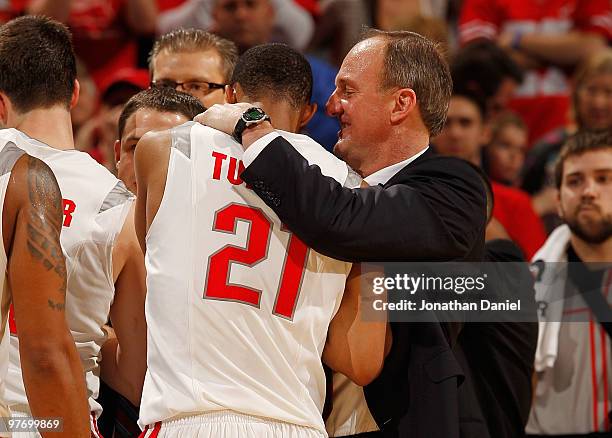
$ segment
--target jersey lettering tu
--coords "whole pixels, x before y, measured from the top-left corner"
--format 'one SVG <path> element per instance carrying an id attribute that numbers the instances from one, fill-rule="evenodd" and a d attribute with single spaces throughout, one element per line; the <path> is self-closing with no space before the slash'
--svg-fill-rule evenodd
<path id="1" fill-rule="evenodd" d="M 60 239 L 63 251 L 66 258 L 67 280 L 66 315 L 68 324 L 75 342 L 85 372 L 91 412 L 101 414 L 101 406 L 94 400 L 98 396 L 99 384 L 98 357 L 100 349 L 106 338 L 102 327 L 107 321 L 114 294 L 114 285 L 112 269 L 112 250 L 115 239 L 122 227 L 133 201 L 134 197 L 116 177 L 85 153 L 74 150 L 63 151 L 52 148 L 13 129 L 8 129 L 0 136 L 0 143 L 13 142 L 21 149 L 46 163 L 55 175 L 62 194 L 64 218 Z M 24 413 L 30 413 L 22 379 L 19 352 L 18 328 L 12 323 L 10 341 L 10 356 L 6 395 L 11 409 Z"/>
<path id="2" fill-rule="evenodd" d="M 230 136 L 207 127 L 190 122 L 173 129 L 168 172 L 163 199 L 146 237 L 148 361 L 140 413 L 142 425 L 205 412 L 228 410 L 314 428 L 325 434 L 321 413 L 325 394 L 325 381 L 321 358 L 329 324 L 338 309 L 351 265 L 323 256 L 308 248 L 294 235 L 286 229 L 275 214 L 240 178 L 243 150 Z M 308 137 L 281 132 L 311 164 L 317 164 L 323 173 L 344 185 L 348 175 L 348 167 Z"/>

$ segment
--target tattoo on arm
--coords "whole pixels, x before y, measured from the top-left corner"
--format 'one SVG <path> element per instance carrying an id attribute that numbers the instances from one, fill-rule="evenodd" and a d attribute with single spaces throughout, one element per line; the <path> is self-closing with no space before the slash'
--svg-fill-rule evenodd
<path id="1" fill-rule="evenodd" d="M 30 204 L 29 213 L 27 217 L 27 245 L 30 253 L 47 271 L 51 271 L 60 278 L 61 285 L 58 291 L 58 301 L 48 299 L 49 307 L 55 310 L 63 311 L 65 307 L 65 300 L 67 276 L 64 258 L 60 243 L 60 234 L 62 223 L 61 194 L 58 189 L 57 183 L 53 174 L 47 166 L 40 160 L 32 157 L 28 157 L 28 191 Z"/>

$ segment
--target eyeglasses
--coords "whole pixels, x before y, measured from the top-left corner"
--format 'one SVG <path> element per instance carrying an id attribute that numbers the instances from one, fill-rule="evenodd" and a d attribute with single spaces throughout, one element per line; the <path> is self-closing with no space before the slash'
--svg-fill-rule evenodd
<path id="1" fill-rule="evenodd" d="M 221 84 L 203 81 L 189 81 L 181 82 L 164 79 L 163 80 L 153 81 L 150 84 L 152 88 L 164 88 L 181 89 L 185 92 L 191 94 L 201 94 L 205 95 L 216 89 L 223 89 L 226 84 Z"/>

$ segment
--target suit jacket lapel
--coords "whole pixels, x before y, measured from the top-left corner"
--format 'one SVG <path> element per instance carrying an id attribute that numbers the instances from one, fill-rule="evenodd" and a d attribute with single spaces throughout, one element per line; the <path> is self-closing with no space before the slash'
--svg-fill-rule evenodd
<path id="1" fill-rule="evenodd" d="M 404 175 L 409 172 L 411 167 L 415 165 L 433 157 L 436 155 L 430 146 L 423 154 L 407 165 L 394 175 L 383 187 L 388 187 L 398 183 L 402 180 Z"/>

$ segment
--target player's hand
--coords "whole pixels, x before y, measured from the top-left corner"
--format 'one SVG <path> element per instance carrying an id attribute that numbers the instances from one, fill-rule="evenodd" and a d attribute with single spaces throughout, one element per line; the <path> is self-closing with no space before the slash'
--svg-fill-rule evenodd
<path id="1" fill-rule="evenodd" d="M 198 115 L 194 119 L 194 121 L 218 130 L 230 135 L 233 134 L 236 124 L 244 112 L 256 105 L 256 104 L 241 102 L 243 103 L 229 104 L 216 104 L 212 106 L 206 111 Z"/>

